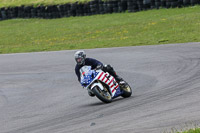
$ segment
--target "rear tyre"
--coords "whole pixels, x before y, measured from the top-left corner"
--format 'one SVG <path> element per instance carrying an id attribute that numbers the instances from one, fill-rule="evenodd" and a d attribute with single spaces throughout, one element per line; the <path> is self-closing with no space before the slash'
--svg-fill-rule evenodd
<path id="1" fill-rule="evenodd" d="M 107 89 L 108 88 L 104 88 L 103 92 L 98 86 L 96 86 L 93 88 L 93 92 L 96 96 L 97 97 L 103 102 L 105 103 L 109 103 L 112 102 L 112 97 Z"/>
<path id="2" fill-rule="evenodd" d="M 120 87 L 123 92 L 123 94 L 121 96 L 125 98 L 130 97 L 132 94 L 132 90 L 128 83 L 123 84 L 125 85 L 120 85 Z"/>

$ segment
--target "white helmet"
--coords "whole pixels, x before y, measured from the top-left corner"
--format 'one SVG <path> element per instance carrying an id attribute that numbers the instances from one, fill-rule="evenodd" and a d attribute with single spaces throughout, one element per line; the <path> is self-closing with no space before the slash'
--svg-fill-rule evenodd
<path id="1" fill-rule="evenodd" d="M 81 51 L 78 51 L 74 54 L 75 58 L 76 61 L 78 65 L 84 65 L 85 63 L 86 54 L 85 53 L 82 49 Z"/>

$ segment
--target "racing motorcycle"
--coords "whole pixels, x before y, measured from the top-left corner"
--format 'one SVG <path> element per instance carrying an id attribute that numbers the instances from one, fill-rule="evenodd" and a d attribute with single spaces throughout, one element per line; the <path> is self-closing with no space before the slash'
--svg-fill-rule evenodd
<path id="1" fill-rule="evenodd" d="M 84 66 L 80 69 L 81 79 L 81 84 L 83 87 L 84 88 L 89 89 L 87 90 L 93 93 L 93 94 L 103 102 L 108 103 L 112 102 L 113 99 L 117 97 L 121 96 L 125 98 L 130 97 L 132 93 L 132 90 L 128 83 L 124 81 L 124 84 L 118 84 L 113 76 L 108 73 L 109 72 L 104 72 L 104 71 L 100 69 L 98 70 L 93 70 L 92 71 L 91 66 Z"/>

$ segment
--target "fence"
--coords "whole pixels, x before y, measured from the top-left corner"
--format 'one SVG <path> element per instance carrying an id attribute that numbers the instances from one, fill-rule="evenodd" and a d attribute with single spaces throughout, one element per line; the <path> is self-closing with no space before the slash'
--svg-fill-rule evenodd
<path id="1" fill-rule="evenodd" d="M 191 5 L 200 4 L 200 0 L 114 0 L 106 1 L 98 0 L 94 0 L 86 3 L 80 3 L 76 2 L 74 3 L 61 5 L 41 6 L 35 7 L 31 6 L 27 6 L 2 8 L 0 10 L 0 20 L 10 19 L 15 18 L 47 18 L 45 19 L 57 18 L 75 16 L 85 16 L 98 14 L 115 13 L 127 11 L 130 12 L 136 12 L 138 11 L 151 9 L 158 8 L 156 9 L 163 8 L 179 7 Z"/>

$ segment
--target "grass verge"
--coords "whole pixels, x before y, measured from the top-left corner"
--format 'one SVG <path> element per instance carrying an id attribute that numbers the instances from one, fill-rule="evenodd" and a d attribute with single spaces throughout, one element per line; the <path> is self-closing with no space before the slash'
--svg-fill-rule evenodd
<path id="1" fill-rule="evenodd" d="M 193 128 L 195 129 L 190 129 L 186 131 L 180 132 L 176 132 L 179 133 L 200 133 L 200 128 Z"/>
<path id="2" fill-rule="evenodd" d="M 200 42 L 200 6 L 194 6 L 194 7 L 166 9 L 144 11 L 135 13 L 121 13 L 100 15 L 79 17 L 75 17 L 56 19 L 16 19 L 10 20 L 0 21 L 0 53 L 12 53 L 25 52 L 46 51 L 50 51 L 72 49 L 98 48 L 105 47 L 111 47 L 130 46 L 162 44 L 173 43 Z"/>
<path id="3" fill-rule="evenodd" d="M 70 3 L 76 2 L 79 1 L 77 2 L 82 2 L 91 1 L 89 0 L 0 0 L 0 8 L 3 7 L 11 7 L 22 6 L 22 5 L 26 6 L 30 6 L 34 5 L 32 6 L 43 5 L 54 5 Z"/>

